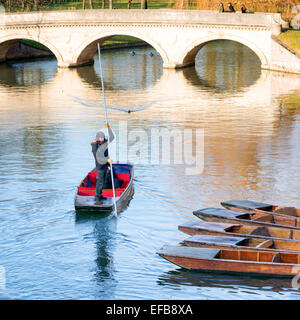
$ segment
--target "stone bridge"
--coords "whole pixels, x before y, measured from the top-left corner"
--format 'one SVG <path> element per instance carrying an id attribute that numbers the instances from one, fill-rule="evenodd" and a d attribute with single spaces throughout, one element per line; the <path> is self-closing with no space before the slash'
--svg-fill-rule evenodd
<path id="1" fill-rule="evenodd" d="M 254 51 L 260 60 L 263 69 L 300 73 L 300 59 L 295 55 L 280 45 L 275 38 L 286 24 L 281 18 L 280 14 L 270 13 L 256 13 L 252 14 L 232 13 L 220 13 L 213 11 L 187 10 L 163 10 L 78 10 L 23 13 L 0 13 L 0 61 L 5 61 L 7 52 L 11 46 L 21 39 L 29 39 L 41 43 L 50 49 L 57 59 L 59 67 L 74 67 L 92 63 L 97 49 L 97 43 L 102 43 L 114 35 L 126 35 L 138 38 L 148 43 L 159 53 L 163 61 L 163 68 L 179 68 L 194 65 L 197 52 L 208 42 L 221 39 L 239 42 Z"/>

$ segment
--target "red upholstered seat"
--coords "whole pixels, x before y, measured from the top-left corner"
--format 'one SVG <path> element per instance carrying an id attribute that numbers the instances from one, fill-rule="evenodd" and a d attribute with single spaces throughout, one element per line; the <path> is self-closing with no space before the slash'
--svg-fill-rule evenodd
<path id="1" fill-rule="evenodd" d="M 92 185 L 96 185 L 97 173 L 97 171 L 93 171 L 88 173 L 88 179 L 89 181 Z"/>
<path id="2" fill-rule="evenodd" d="M 111 189 L 103 189 L 102 192 L 102 196 L 105 197 L 113 197 L 113 190 Z M 115 189 L 115 196 L 118 197 L 124 192 L 125 188 L 118 188 L 120 189 Z"/>
<path id="3" fill-rule="evenodd" d="M 120 187 L 125 188 L 127 188 L 126 187 L 130 181 L 130 174 L 128 173 L 116 173 L 117 180 L 118 179 L 119 179 L 123 181 L 122 186 Z M 97 171 L 93 171 L 88 173 L 88 179 L 92 186 L 95 186 L 96 184 L 97 175 Z"/>
<path id="4" fill-rule="evenodd" d="M 97 171 L 92 171 L 88 173 L 88 178 L 89 184 L 88 182 L 88 187 L 78 187 L 78 195 L 85 196 L 95 196 L 96 192 L 96 187 Z M 121 195 L 127 186 L 130 181 L 130 174 L 128 173 L 116 173 L 116 177 L 121 180 L 123 181 L 121 188 L 117 189 L 115 189 L 115 194 L 117 197 Z M 103 189 L 102 194 L 105 197 L 113 197 L 113 190 L 111 189 Z"/>
<path id="5" fill-rule="evenodd" d="M 78 195 L 85 196 L 95 196 L 96 192 L 96 191 L 95 187 L 78 187 Z M 107 197 L 113 197 L 113 190 L 111 189 L 103 189 L 102 192 L 102 196 Z M 115 189 L 115 196 L 117 197 L 121 195 L 124 192 L 125 188 L 121 188 L 119 189 Z"/>
<path id="6" fill-rule="evenodd" d="M 78 195 L 85 196 L 95 196 L 96 192 L 96 191 L 95 187 L 78 187 Z"/>
<path id="7" fill-rule="evenodd" d="M 128 173 L 116 173 L 117 180 L 118 179 L 123 180 L 122 186 L 120 187 L 125 188 L 126 188 L 128 184 L 130 181 L 130 174 Z"/>

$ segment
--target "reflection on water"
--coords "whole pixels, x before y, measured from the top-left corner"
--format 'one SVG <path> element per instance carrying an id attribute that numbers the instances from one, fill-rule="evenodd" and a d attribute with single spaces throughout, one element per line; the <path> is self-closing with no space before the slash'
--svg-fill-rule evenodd
<path id="1" fill-rule="evenodd" d="M 134 57 L 129 50 L 103 52 L 104 77 L 110 124 L 116 133 L 116 140 L 120 142 L 119 121 L 127 124 L 129 145 L 133 143 L 134 132 L 142 129 L 140 163 L 135 164 L 135 192 L 129 205 L 117 218 L 75 213 L 73 204 L 76 187 L 94 164 L 90 144 L 98 130 L 104 127 L 104 112 L 100 87 L 99 66 L 96 57 L 94 66 L 72 69 L 57 69 L 56 60 L 42 60 L 0 65 L 0 182 L 4 187 L 0 197 L 0 247 L 1 251 L 0 264 L 6 268 L 6 290 L 0 290 L 0 298 L 17 299 L 154 299 L 200 299 L 299 298 L 299 292 L 291 288 L 290 282 L 257 279 L 252 277 L 202 274 L 182 270 L 160 258 L 156 253 L 165 243 L 178 243 L 187 236 L 177 230 L 178 225 L 193 219 L 192 211 L 207 206 L 219 206 L 220 201 L 236 198 L 299 206 L 300 163 L 299 159 L 300 115 L 299 99 L 300 81 L 299 76 L 260 70 L 258 58 L 246 48 L 231 42 L 223 41 L 207 44 L 197 55 L 196 67 L 182 70 L 163 70 L 161 58 L 157 55 L 151 56 L 152 48 L 137 48 Z M 185 170 L 190 164 L 152 164 L 147 157 L 149 133 L 164 128 L 169 130 L 204 129 L 204 170 L 202 174 L 186 175 Z M 93 106 L 82 105 L 74 97 L 93 102 Z M 186 139 L 186 145 L 195 147 L 195 141 Z M 121 151 L 114 160 L 124 156 Z M 128 113 L 129 108 L 137 112 Z"/>
<path id="2" fill-rule="evenodd" d="M 57 70 L 57 66 L 56 62 L 54 58 L 40 58 L 34 61 L 17 61 L 3 64 L 0 64 L 0 84 L 6 86 L 19 87 L 26 87 L 39 86 L 49 80 L 55 75 Z"/>
<path id="3" fill-rule="evenodd" d="M 257 292 L 263 292 L 264 298 L 281 299 L 284 297 L 286 299 L 292 298 L 294 294 L 298 293 L 297 289 L 292 288 L 290 279 L 278 278 L 266 278 L 258 276 L 249 276 L 245 275 L 241 276 L 217 273 L 190 271 L 182 269 L 177 269 L 165 273 L 158 278 L 158 285 L 165 286 L 169 285 L 175 290 L 180 290 L 181 286 L 188 286 L 196 289 L 201 295 L 192 297 L 195 299 L 224 299 L 224 292 L 227 299 L 258 299 Z"/>
<path id="4" fill-rule="evenodd" d="M 63 137 L 61 131 L 55 127 L 32 126 L 24 128 L 24 132 L 16 131 L 16 137 L 18 141 L 22 140 L 21 146 L 21 150 L 16 152 L 23 154 L 23 159 L 21 160 L 25 162 L 21 166 L 26 169 L 27 167 L 32 169 L 32 171 L 44 169 L 44 171 L 49 170 L 50 167 L 54 165 L 58 158 L 59 158 L 62 151 L 63 143 Z"/>
<path id="5" fill-rule="evenodd" d="M 93 229 L 93 236 L 95 239 L 95 260 L 96 266 L 94 274 L 98 289 L 102 299 L 111 299 L 115 294 L 115 290 L 117 286 L 117 282 L 114 275 L 116 271 L 114 264 L 114 254 L 116 243 L 118 237 L 117 230 L 117 220 L 108 214 L 102 215 L 85 212 L 80 213 L 76 212 L 76 224 L 86 224 Z"/>
<path id="6" fill-rule="evenodd" d="M 149 49 L 147 50 L 139 49 L 137 54 L 134 55 L 130 54 L 128 50 L 121 50 L 117 53 L 105 55 L 105 63 L 103 67 L 105 75 L 104 78 L 105 84 L 104 82 L 105 89 L 114 91 L 136 89 L 144 89 L 153 85 L 153 83 L 159 79 L 162 73 L 162 60 L 159 55 L 153 56 L 149 55 Z M 95 69 L 96 68 L 86 67 L 78 68 L 78 75 L 89 84 L 99 88 L 101 87 L 101 83 L 99 71 L 99 67 Z M 95 57 L 96 63 L 99 57 Z M 127 66 L 135 66 L 131 68 Z M 118 68 L 113 67 L 118 65 Z"/>
<path id="7" fill-rule="evenodd" d="M 231 41 L 225 40 L 223 41 L 213 41 L 203 49 L 203 53 L 201 49 L 196 57 L 196 67 L 194 68 L 184 69 L 183 72 L 193 85 L 200 85 L 215 92 L 230 91 L 238 91 L 246 87 L 246 88 L 254 84 L 261 75 L 260 62 L 257 56 L 246 47 Z"/>

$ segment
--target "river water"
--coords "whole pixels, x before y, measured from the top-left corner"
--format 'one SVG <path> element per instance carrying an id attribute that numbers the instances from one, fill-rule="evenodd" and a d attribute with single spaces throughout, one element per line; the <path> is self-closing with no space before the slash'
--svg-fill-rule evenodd
<path id="1" fill-rule="evenodd" d="M 135 162 L 134 196 L 128 207 L 116 217 L 75 213 L 74 198 L 76 187 L 94 164 L 90 144 L 98 130 L 104 127 L 104 113 L 98 64 L 76 69 L 58 69 L 56 59 L 50 59 L 8 63 L 0 65 L 0 259 L 0 298 L 5 299 L 300 299 L 299 290 L 292 287 L 292 280 L 243 276 L 237 276 L 186 271 L 159 257 L 156 253 L 164 244 L 175 244 L 189 237 L 178 230 L 178 225 L 196 219 L 191 211 L 206 207 L 220 207 L 220 201 L 235 199 L 247 199 L 292 206 L 300 206 L 300 77 L 295 75 L 260 70 L 258 58 L 248 49 L 233 42 L 217 41 L 205 46 L 197 55 L 196 66 L 182 70 L 163 70 L 161 57 L 150 47 L 136 48 L 134 56 L 131 49 L 103 52 L 106 101 L 111 126 L 117 135 L 114 160 Z M 159 150 L 151 141 L 163 130 L 183 136 L 184 156 L 177 159 L 163 141 Z M 195 155 L 199 148 L 200 158 L 187 156 L 189 149 Z"/>

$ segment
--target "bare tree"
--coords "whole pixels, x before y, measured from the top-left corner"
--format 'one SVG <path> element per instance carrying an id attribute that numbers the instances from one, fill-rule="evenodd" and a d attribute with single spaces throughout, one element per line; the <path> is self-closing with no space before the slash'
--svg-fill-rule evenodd
<path id="1" fill-rule="evenodd" d="M 93 0 L 89 0 L 90 9 L 93 9 Z"/>
<path id="2" fill-rule="evenodd" d="M 105 7 L 105 0 L 102 0 L 102 9 L 106 8 Z"/>
<path id="3" fill-rule="evenodd" d="M 113 9 L 113 0 L 109 0 L 109 9 Z"/>
<path id="4" fill-rule="evenodd" d="M 85 9 L 86 5 L 86 4 L 85 0 L 82 0 L 82 9 Z"/>

